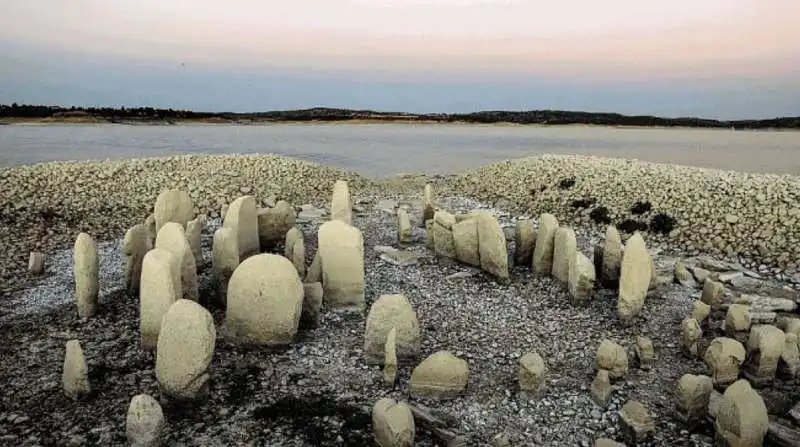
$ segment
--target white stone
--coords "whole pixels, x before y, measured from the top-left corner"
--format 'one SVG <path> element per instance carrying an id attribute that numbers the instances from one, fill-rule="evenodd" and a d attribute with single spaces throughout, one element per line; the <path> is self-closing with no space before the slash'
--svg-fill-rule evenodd
<path id="1" fill-rule="evenodd" d="M 184 229 L 193 216 L 193 204 L 187 191 L 175 189 L 168 189 L 161 192 L 157 198 L 154 209 L 155 231 L 156 235 L 167 222 L 175 222 L 181 225 Z"/>
<path id="2" fill-rule="evenodd" d="M 152 349 L 156 347 L 163 317 L 174 302 L 181 298 L 180 267 L 177 260 L 171 252 L 158 248 L 148 251 L 143 260 L 142 273 L 142 279 L 140 283 L 140 307 L 139 314 L 141 343 L 143 348 Z"/>
<path id="3" fill-rule="evenodd" d="M 160 447 L 162 440 L 162 433 L 164 429 L 165 423 L 163 412 L 161 407 L 157 400 L 150 396 L 145 394 L 140 394 L 133 397 L 130 403 L 126 419 L 126 437 L 131 447 Z"/>
<path id="4" fill-rule="evenodd" d="M 574 257 L 576 252 L 577 242 L 574 230 L 565 227 L 561 227 L 556 230 L 554 238 L 554 250 L 552 274 L 553 278 L 564 284 L 568 284 L 569 278 L 569 262 Z"/>
<path id="5" fill-rule="evenodd" d="M 642 237 L 637 231 L 629 240 L 624 251 L 622 262 L 619 285 L 618 314 L 623 325 L 630 325 L 642 310 L 652 275 L 650 257 Z"/>
<path id="6" fill-rule="evenodd" d="M 99 283 L 99 259 L 96 245 L 93 239 L 86 233 L 80 233 L 75 242 L 73 258 L 74 264 L 74 272 L 76 295 L 76 300 L 79 317 L 84 318 L 91 317 L 96 313 L 98 305 Z"/>
<path id="7" fill-rule="evenodd" d="M 332 220 L 321 225 L 318 231 L 319 252 L 321 259 L 322 280 L 324 291 L 325 301 L 333 308 L 340 308 L 344 307 L 360 309 L 364 307 L 365 299 L 364 241 L 360 230 L 347 224 L 340 220 Z"/>
<path id="8" fill-rule="evenodd" d="M 352 205 L 348 183 L 343 180 L 337 180 L 334 185 L 333 190 L 331 204 L 331 218 L 334 220 L 340 220 L 348 225 L 352 225 Z"/>
<path id="9" fill-rule="evenodd" d="M 197 273 L 197 269 L 192 250 L 185 236 L 185 229 L 176 222 L 167 222 L 159 231 L 156 239 L 155 248 L 163 249 L 169 251 L 176 259 L 180 267 L 182 298 L 197 301 L 199 297 Z"/>
<path id="10" fill-rule="evenodd" d="M 70 340 L 66 344 L 62 376 L 62 386 L 65 394 L 72 399 L 79 399 L 89 394 L 91 390 L 88 378 L 88 369 L 82 348 L 78 340 Z"/>
<path id="11" fill-rule="evenodd" d="M 238 246 L 240 259 L 243 260 L 258 253 L 260 249 L 259 236 L 259 217 L 257 214 L 255 198 L 249 195 L 240 197 L 231 203 L 224 218 L 223 228 L 230 228 L 234 230 L 237 235 Z"/>

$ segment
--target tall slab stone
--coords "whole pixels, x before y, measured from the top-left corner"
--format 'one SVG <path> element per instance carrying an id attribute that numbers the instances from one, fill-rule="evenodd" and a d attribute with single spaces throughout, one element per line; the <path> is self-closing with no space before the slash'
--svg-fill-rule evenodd
<path id="1" fill-rule="evenodd" d="M 160 230 L 156 238 L 155 248 L 163 249 L 169 251 L 176 258 L 180 268 L 182 297 L 196 302 L 199 298 L 197 274 L 197 269 L 192 250 L 185 236 L 185 230 L 181 225 L 175 222 L 168 222 Z"/>
<path id="2" fill-rule="evenodd" d="M 139 312 L 141 344 L 144 349 L 152 349 L 156 347 L 163 317 L 173 303 L 182 297 L 181 281 L 181 272 L 178 260 L 172 253 L 166 250 L 157 248 L 148 251 L 143 260 L 142 271 L 142 279 L 140 285 L 140 307 Z"/>
<path id="3" fill-rule="evenodd" d="M 569 278 L 569 263 L 576 253 L 577 247 L 577 242 L 574 230 L 565 227 L 557 228 L 554 238 L 554 250 L 552 275 L 555 279 L 563 284 L 568 284 Z"/>
<path id="4" fill-rule="evenodd" d="M 333 308 L 363 308 L 365 297 L 364 244 L 361 231 L 340 220 L 332 220 L 321 225 L 318 232 L 319 248 L 325 301 Z"/>
<path id="5" fill-rule="evenodd" d="M 79 317 L 84 318 L 93 316 L 97 311 L 98 305 L 99 283 L 99 258 L 96 245 L 93 239 L 86 233 L 80 233 L 76 240 L 73 253 L 76 300 Z"/>
<path id="6" fill-rule="evenodd" d="M 148 228 L 145 224 L 137 224 L 128 230 L 124 237 L 123 248 L 126 259 L 125 273 L 126 283 L 126 287 L 130 295 L 135 296 L 138 294 L 142 270 L 142 262 L 147 252 L 153 248 Z"/>
<path id="7" fill-rule="evenodd" d="M 260 249 L 259 238 L 259 218 L 257 214 L 255 198 L 253 196 L 247 195 L 238 198 L 231 203 L 225 216 L 223 227 L 232 229 L 236 232 L 237 236 L 240 259 L 244 260 L 250 256 L 258 254 Z"/>
<path id="8" fill-rule="evenodd" d="M 193 206 L 192 201 L 187 191 L 179 189 L 165 189 L 157 197 L 154 209 L 155 231 L 156 235 L 167 222 L 175 222 L 181 225 L 184 229 L 193 216 Z"/>
<path id="9" fill-rule="evenodd" d="M 555 233 L 559 226 L 556 217 L 549 213 L 545 213 L 540 216 L 536 242 L 532 256 L 533 272 L 539 275 L 550 275 L 552 271 L 555 241 Z"/>
<path id="10" fill-rule="evenodd" d="M 651 279 L 651 266 L 649 253 L 641 235 L 637 232 L 629 239 L 623 255 L 619 285 L 618 314 L 623 325 L 631 325 L 642 310 Z"/>

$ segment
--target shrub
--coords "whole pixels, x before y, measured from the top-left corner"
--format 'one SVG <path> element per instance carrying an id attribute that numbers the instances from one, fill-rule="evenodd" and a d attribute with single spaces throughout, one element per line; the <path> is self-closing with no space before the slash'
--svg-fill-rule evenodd
<path id="1" fill-rule="evenodd" d="M 571 202 L 571 207 L 576 208 L 584 209 L 590 207 L 596 203 L 596 199 L 592 198 L 587 198 L 589 199 L 583 199 L 575 200 Z"/>
<path id="2" fill-rule="evenodd" d="M 576 182 L 574 178 L 564 178 L 566 179 L 562 179 L 559 183 L 559 187 L 562 189 L 568 189 L 575 185 Z"/>
<path id="3" fill-rule="evenodd" d="M 632 219 L 625 219 L 620 223 L 619 228 L 622 231 L 626 233 L 633 233 L 637 231 L 647 231 L 648 227 L 647 223 L 637 221 Z"/>
<path id="4" fill-rule="evenodd" d="M 675 218 L 664 213 L 658 213 L 651 219 L 650 226 L 651 231 L 655 233 L 668 234 L 674 229 L 677 222 Z"/>
<path id="5" fill-rule="evenodd" d="M 591 211 L 589 217 L 595 222 L 599 224 L 609 224 L 611 221 L 608 208 L 604 206 L 599 206 Z"/>
<path id="6" fill-rule="evenodd" d="M 648 201 L 637 201 L 631 209 L 631 213 L 635 215 L 639 215 L 643 214 L 652 210 L 652 204 Z"/>

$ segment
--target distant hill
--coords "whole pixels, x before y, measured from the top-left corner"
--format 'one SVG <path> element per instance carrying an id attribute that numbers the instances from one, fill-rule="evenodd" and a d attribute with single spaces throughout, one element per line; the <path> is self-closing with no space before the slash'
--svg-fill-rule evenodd
<path id="1" fill-rule="evenodd" d="M 250 113 L 238 113 L 228 112 L 216 113 L 146 107 L 140 108 L 123 108 L 69 107 L 13 104 L 0 106 L 0 119 L 46 119 L 50 121 L 65 121 L 90 118 L 115 123 L 171 123 L 179 121 L 193 121 L 243 123 L 268 122 L 343 121 L 357 120 L 403 122 L 426 122 L 501 123 L 555 125 L 580 124 L 614 126 L 675 127 L 712 128 L 757 129 L 800 129 L 800 117 L 781 117 L 768 119 L 727 121 L 692 117 L 667 118 L 647 115 L 624 115 L 616 113 L 601 113 L 553 110 L 509 111 L 498 110 L 461 114 L 447 114 L 441 113 L 421 114 L 328 108 L 318 108 Z"/>

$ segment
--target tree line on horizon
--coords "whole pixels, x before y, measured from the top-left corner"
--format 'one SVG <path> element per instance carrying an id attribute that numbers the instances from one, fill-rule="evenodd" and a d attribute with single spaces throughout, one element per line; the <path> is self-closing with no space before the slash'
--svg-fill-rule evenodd
<path id="1" fill-rule="evenodd" d="M 800 117 L 782 117 L 769 119 L 728 121 L 690 117 L 668 118 L 646 115 L 624 115 L 616 113 L 604 113 L 552 110 L 506 111 L 500 110 L 458 114 L 421 114 L 328 108 L 319 108 L 249 113 L 222 112 L 216 113 L 146 107 L 127 108 L 101 107 L 71 107 L 19 104 L 15 103 L 10 105 L 0 105 L 0 118 L 29 118 L 90 117 L 106 119 L 110 122 L 196 120 L 213 118 L 232 121 L 251 120 L 276 121 L 339 121 L 364 119 L 482 123 L 544 124 L 549 125 L 581 124 L 619 126 L 724 128 L 747 129 L 777 128 L 782 129 L 800 129 Z"/>

